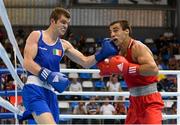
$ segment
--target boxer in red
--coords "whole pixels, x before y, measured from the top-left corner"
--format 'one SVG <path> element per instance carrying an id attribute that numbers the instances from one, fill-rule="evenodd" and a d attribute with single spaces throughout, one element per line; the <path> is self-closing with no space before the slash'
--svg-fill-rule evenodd
<path id="1" fill-rule="evenodd" d="M 128 86 L 130 93 L 130 105 L 128 111 L 127 117 L 125 123 L 128 124 L 162 124 L 162 111 L 164 104 L 162 98 L 160 94 L 157 90 L 157 80 L 158 68 L 153 58 L 153 54 L 148 47 L 139 41 L 135 40 L 131 37 L 131 28 L 127 20 L 120 20 L 111 23 L 109 27 L 110 31 L 111 39 L 113 39 L 114 44 L 118 47 L 119 53 L 118 55 L 110 57 L 109 58 L 99 62 L 98 66 L 100 70 L 100 75 L 105 76 L 115 74 L 121 74 L 126 82 Z"/>

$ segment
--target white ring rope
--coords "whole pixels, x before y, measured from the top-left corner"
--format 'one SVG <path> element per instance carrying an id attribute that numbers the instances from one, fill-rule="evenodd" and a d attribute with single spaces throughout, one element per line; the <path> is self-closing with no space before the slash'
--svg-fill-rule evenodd
<path id="1" fill-rule="evenodd" d="M 98 69 L 61 69 L 61 72 L 64 73 L 98 73 L 101 71 Z M 160 74 L 164 74 L 167 75 L 167 74 L 171 75 L 175 75 L 180 74 L 180 70 L 160 70 L 159 72 Z"/>
<path id="2" fill-rule="evenodd" d="M 4 5 L 3 0 L 0 0 L 0 16 L 3 23 L 7 32 L 9 40 L 10 40 L 10 42 L 14 48 L 16 52 L 16 56 L 17 56 L 21 65 L 22 67 L 23 65 L 23 58 L 19 49 L 18 46 L 17 42 L 14 35 L 11 24 L 8 17 L 7 12 Z"/>
<path id="3" fill-rule="evenodd" d="M 66 119 L 125 119 L 126 117 L 126 115 L 72 115 L 66 114 L 62 114 L 58 116 L 61 118 Z M 180 115 L 162 115 L 164 120 L 167 119 L 176 119 L 180 118 Z"/>
<path id="4" fill-rule="evenodd" d="M 22 89 L 24 85 L 23 83 L 15 71 L 15 70 L 9 58 L 5 49 L 4 48 L 0 42 L 0 56 L 6 65 L 12 76 L 15 81 L 16 81 L 15 84 L 18 84 Z"/>
<path id="5" fill-rule="evenodd" d="M 99 99 L 95 101 L 99 103 L 110 102 L 112 103 L 117 102 L 129 102 L 129 100 L 111 100 L 105 101 L 107 100 L 102 100 Z M 60 100 L 57 102 L 65 102 L 69 103 L 74 102 L 91 102 L 91 100 Z M 169 99 L 170 100 L 162 100 L 166 103 L 170 102 L 169 101 L 173 102 L 177 102 L 177 100 L 173 100 Z"/>
<path id="6" fill-rule="evenodd" d="M 97 96 L 129 96 L 129 92 L 76 92 L 66 91 L 62 93 L 59 93 L 55 92 L 59 95 L 81 95 L 84 96 L 82 95 Z M 180 96 L 180 92 L 161 92 L 159 93 L 163 96 Z"/>
<path id="7" fill-rule="evenodd" d="M 1 97 L 0 98 L 0 106 L 1 106 L 12 112 L 17 114 L 21 116 L 22 116 L 23 113 L 24 112 L 20 110 L 14 106 L 8 101 L 6 100 Z"/>

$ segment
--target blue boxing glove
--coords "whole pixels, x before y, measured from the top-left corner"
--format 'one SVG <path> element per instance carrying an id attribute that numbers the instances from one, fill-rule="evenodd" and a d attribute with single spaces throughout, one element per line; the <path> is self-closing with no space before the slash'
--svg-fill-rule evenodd
<path id="1" fill-rule="evenodd" d="M 68 78 L 66 77 L 67 76 L 59 72 L 53 72 L 45 68 L 42 68 L 39 73 L 39 77 L 41 81 L 46 82 L 53 86 L 53 88 L 57 91 L 61 93 L 69 86 L 70 82 Z"/>
<path id="2" fill-rule="evenodd" d="M 110 38 L 105 38 L 102 42 L 102 47 L 100 51 L 95 54 L 95 58 L 97 62 L 98 62 L 105 59 L 106 58 L 110 56 L 112 56 L 118 54 L 118 50 L 116 46 Z"/>

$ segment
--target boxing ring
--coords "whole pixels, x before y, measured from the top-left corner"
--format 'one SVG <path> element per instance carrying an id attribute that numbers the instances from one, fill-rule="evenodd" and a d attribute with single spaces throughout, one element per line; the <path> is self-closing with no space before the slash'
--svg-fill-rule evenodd
<path id="1" fill-rule="evenodd" d="M 17 114 L 18 115 L 22 116 L 23 111 L 19 110 L 17 106 L 17 96 L 21 94 L 21 90 L 18 90 L 17 87 L 18 85 L 22 90 L 23 85 L 24 85 L 20 78 L 19 79 L 18 72 L 22 73 L 25 71 L 22 69 L 18 69 L 17 66 L 17 62 L 14 67 L 8 56 L 6 51 L 0 42 L 0 55 L 2 60 L 3 60 L 7 67 L 7 69 L 2 69 L 0 70 L 0 74 L 6 73 L 10 73 L 15 81 L 15 91 L 0 91 L 0 106 L 1 106 L 12 112 L 13 113 L 0 113 L 0 119 L 16 118 L 16 124 L 18 124 Z M 22 67 L 23 63 L 23 58 L 19 50 L 11 25 L 9 20 L 7 14 L 4 4 L 2 0 L 0 0 L 0 16 L 3 23 L 5 27 L 11 44 L 12 44 L 14 52 L 15 62 L 16 62 L 16 56 L 19 61 Z M 161 92 L 162 96 L 177 96 L 177 114 L 175 115 L 163 115 L 163 119 L 177 119 L 177 124 L 180 124 L 180 71 L 160 71 L 161 74 L 170 75 L 176 75 L 177 77 L 177 92 Z M 59 119 L 125 119 L 127 115 L 79 115 L 65 114 L 61 114 Z M 129 92 L 70 92 L 66 91 L 62 93 L 56 93 L 59 95 L 79 95 L 98 96 L 129 96 Z M 61 72 L 66 73 L 99 73 L 99 70 L 95 69 L 62 69 Z M 4 96 L 15 96 L 15 105 L 13 105 L 9 102 L 1 97 Z"/>

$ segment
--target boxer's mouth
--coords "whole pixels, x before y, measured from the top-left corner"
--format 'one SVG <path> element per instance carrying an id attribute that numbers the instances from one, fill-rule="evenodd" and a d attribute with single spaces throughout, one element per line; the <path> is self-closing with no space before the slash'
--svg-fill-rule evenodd
<path id="1" fill-rule="evenodd" d="M 118 45 L 118 39 L 115 38 L 113 39 L 112 40 L 117 47 Z"/>

